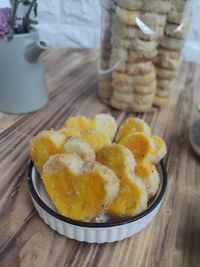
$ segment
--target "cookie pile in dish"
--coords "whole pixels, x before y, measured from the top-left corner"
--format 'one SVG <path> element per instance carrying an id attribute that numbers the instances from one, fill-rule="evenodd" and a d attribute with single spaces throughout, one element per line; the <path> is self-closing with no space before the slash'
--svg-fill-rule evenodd
<path id="1" fill-rule="evenodd" d="M 151 111 L 153 105 L 161 106 L 166 103 L 171 92 L 176 76 L 180 61 L 180 55 L 189 24 L 189 14 L 185 14 L 186 5 L 189 0 L 143 0 L 139 1 L 135 0 L 116 0 L 110 18 L 107 22 L 108 26 L 102 43 L 101 62 L 101 71 L 99 77 L 99 86 L 98 93 L 100 98 L 104 103 L 108 104 L 117 109 L 124 110 L 130 110 L 136 112 L 146 112 Z"/>
<path id="2" fill-rule="evenodd" d="M 49 196 L 59 213 L 70 218 L 81 221 L 91 221 L 95 222 L 106 221 L 110 218 L 115 218 L 117 219 L 130 217 L 139 214 L 147 208 L 148 201 L 154 197 L 159 189 L 160 179 L 156 166 L 166 153 L 166 146 L 163 140 L 159 137 L 152 134 L 150 128 L 143 120 L 133 117 L 125 120 L 118 130 L 115 119 L 111 116 L 106 114 L 97 114 L 94 118 L 90 119 L 82 116 L 77 116 L 69 118 L 61 129 L 55 130 L 43 131 L 31 140 L 29 151 L 30 155 L 35 167 L 39 173 Z"/>

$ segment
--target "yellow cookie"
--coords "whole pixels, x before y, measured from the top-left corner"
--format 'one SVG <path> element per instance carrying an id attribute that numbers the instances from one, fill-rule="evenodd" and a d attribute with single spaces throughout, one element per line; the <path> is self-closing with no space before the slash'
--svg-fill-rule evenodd
<path id="1" fill-rule="evenodd" d="M 76 155 L 70 154 L 54 155 L 45 163 L 42 179 L 47 192 L 52 200 L 58 211 L 63 215 L 76 220 L 89 221 L 93 219 L 106 209 L 118 193 L 119 187 L 119 181 L 113 171 L 97 162 L 84 162 Z"/>
<path id="2" fill-rule="evenodd" d="M 64 125 L 64 127 L 71 127 L 79 131 L 79 132 L 90 129 L 95 129 L 95 120 L 93 119 L 88 118 L 81 116 L 75 116 L 70 118 L 69 118 Z"/>
<path id="3" fill-rule="evenodd" d="M 131 117 L 131 118 L 126 119 L 120 127 L 116 136 L 115 141 L 117 143 L 118 143 L 126 136 L 132 133 L 137 132 L 142 132 L 149 133 L 151 132 L 150 128 L 146 122 L 145 121 L 135 117 Z"/>
<path id="4" fill-rule="evenodd" d="M 34 165 L 39 173 L 42 174 L 43 167 L 45 163 L 49 158 L 51 156 L 57 154 L 62 153 L 64 149 L 64 144 L 66 140 L 66 136 L 64 134 L 51 130 L 49 131 L 44 131 L 40 132 L 37 136 L 33 138 L 30 144 L 29 151 L 30 156 L 34 163 Z"/>
<path id="5" fill-rule="evenodd" d="M 129 104 L 125 102 L 123 102 L 116 100 L 113 96 L 110 101 L 110 105 L 114 108 L 120 110 L 127 110 L 129 108 Z"/>
<path id="6" fill-rule="evenodd" d="M 157 192 L 159 188 L 160 178 L 155 166 L 149 162 L 141 163 L 143 164 L 138 163 L 135 168 L 135 173 L 138 177 L 139 176 L 146 186 L 147 191 L 148 195 L 148 198 L 152 198 Z"/>
<path id="7" fill-rule="evenodd" d="M 130 93 L 122 93 L 115 90 L 113 92 L 112 99 L 113 97 L 116 101 L 125 103 L 130 104 L 132 101 L 133 96 L 132 92 Z"/>
<path id="8" fill-rule="evenodd" d="M 133 92 L 136 93 L 143 95 L 149 94 L 154 92 L 156 91 L 157 83 L 156 85 L 156 80 L 152 81 L 150 84 L 146 85 L 142 85 L 134 84 L 133 87 Z"/>
<path id="9" fill-rule="evenodd" d="M 155 164 L 159 163 L 161 159 L 165 156 L 167 152 L 167 148 L 165 143 L 163 139 L 158 136 L 154 135 L 151 135 L 151 139 L 152 138 L 155 145 L 156 156 L 156 160 L 154 162 Z"/>
<path id="10" fill-rule="evenodd" d="M 98 130 L 94 129 L 96 130 L 88 130 L 82 133 L 81 138 L 82 138 L 93 148 L 96 153 L 102 149 L 103 147 L 108 145 L 111 144 L 111 140 L 110 136 L 102 131 Z"/>
<path id="11" fill-rule="evenodd" d="M 56 132 L 63 134 L 64 136 L 65 134 L 66 139 L 70 138 L 71 137 L 77 137 L 81 135 L 81 133 L 77 130 L 71 127 L 65 127 L 60 129 Z"/>
<path id="12" fill-rule="evenodd" d="M 156 162 L 157 162 L 157 155 L 155 151 L 155 144 L 152 139 L 150 134 L 143 132 L 136 132 L 128 135 L 121 139 L 120 144 L 124 145 L 126 147 L 131 151 L 134 156 L 136 160 L 136 162 L 139 162 L 148 160 L 153 163 Z"/>
<path id="13" fill-rule="evenodd" d="M 112 169 L 120 180 L 120 187 L 119 192 L 117 196 L 108 208 L 108 212 L 114 215 L 117 215 L 122 217 L 133 216 L 143 211 L 147 206 L 147 194 L 146 189 L 144 185 L 141 180 L 137 178 L 134 174 L 135 161 L 130 151 L 123 146 L 118 144 L 113 144 L 110 146 L 108 146 L 101 150 L 97 155 L 97 160 L 111 169 Z"/>

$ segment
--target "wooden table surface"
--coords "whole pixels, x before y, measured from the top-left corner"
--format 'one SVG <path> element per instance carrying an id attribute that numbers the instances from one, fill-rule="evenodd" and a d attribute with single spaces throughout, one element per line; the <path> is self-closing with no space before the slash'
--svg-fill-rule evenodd
<path id="1" fill-rule="evenodd" d="M 200 66 L 190 63 L 183 63 L 178 85 L 174 90 L 169 105 L 163 109 L 152 114 L 146 114 L 142 116 L 150 125 L 154 133 L 159 135 L 165 139 L 168 147 L 168 154 L 165 159 L 169 177 L 169 182 L 166 196 L 160 211 L 154 220 L 146 229 L 132 237 L 123 241 L 103 245 L 81 243 L 62 236 L 50 229 L 40 218 L 34 208 L 28 192 L 26 177 L 28 158 L 28 141 L 41 130 L 60 127 L 69 116 L 77 114 L 92 116 L 96 113 L 105 112 L 111 113 L 119 123 L 125 118 L 127 114 L 109 108 L 99 102 L 96 95 L 97 83 L 96 64 L 97 52 L 89 50 L 50 49 L 44 56 L 50 95 L 50 101 L 47 107 L 35 113 L 20 115 L 11 115 L 0 113 L 0 261 L 0 267 L 29 266 L 83 267 L 87 266 L 110 267 L 171 267 L 193 267 L 200 266 L 200 160 L 191 149 L 188 140 L 188 132 L 189 126 L 196 116 L 195 106 L 200 100 Z"/>

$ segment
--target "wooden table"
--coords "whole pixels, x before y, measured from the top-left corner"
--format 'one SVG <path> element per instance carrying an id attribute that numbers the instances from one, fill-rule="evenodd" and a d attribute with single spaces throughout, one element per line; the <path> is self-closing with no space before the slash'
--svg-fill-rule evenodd
<path id="1" fill-rule="evenodd" d="M 195 267 L 200 266 L 200 160 L 193 152 L 188 142 L 188 127 L 196 116 L 195 106 L 200 100 L 200 66 L 190 63 L 183 63 L 181 71 L 178 88 L 174 88 L 173 96 L 167 107 L 155 113 L 141 116 L 150 124 L 154 132 L 165 139 L 168 147 L 168 154 L 165 160 L 169 176 L 169 183 L 167 193 L 160 212 L 151 224 L 141 232 L 126 240 L 109 244 L 87 244 L 68 239 L 51 230 L 40 218 L 33 207 L 28 191 L 26 177 L 28 158 L 28 141 L 41 130 L 60 127 L 69 116 L 79 114 L 90 116 L 100 112 L 109 112 L 116 118 L 119 123 L 126 117 L 126 113 L 113 110 L 100 103 L 96 95 L 97 84 L 96 65 L 97 52 L 89 50 L 50 49 L 44 56 L 50 93 L 50 101 L 47 107 L 40 111 L 31 114 L 17 115 L 0 114 L 0 248 L 0 267 L 29 266 L 82 267 L 86 266 L 139 267 Z"/>

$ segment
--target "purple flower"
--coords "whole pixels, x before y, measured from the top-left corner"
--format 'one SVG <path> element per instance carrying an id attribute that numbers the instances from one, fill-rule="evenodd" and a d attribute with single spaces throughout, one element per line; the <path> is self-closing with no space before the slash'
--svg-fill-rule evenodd
<path id="1" fill-rule="evenodd" d="M 7 23 L 11 15 L 11 9 L 9 8 L 0 8 L 0 38 L 4 37 L 8 31 L 8 28 Z"/>

